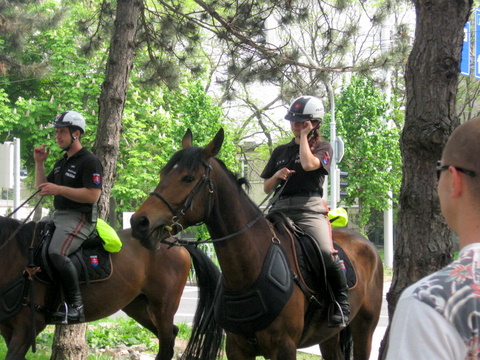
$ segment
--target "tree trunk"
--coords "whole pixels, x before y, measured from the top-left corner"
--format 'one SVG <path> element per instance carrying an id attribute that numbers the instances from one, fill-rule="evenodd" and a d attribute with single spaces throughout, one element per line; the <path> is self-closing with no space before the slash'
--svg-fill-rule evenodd
<path id="1" fill-rule="evenodd" d="M 109 212 L 109 199 L 115 178 L 117 161 L 122 123 L 122 118 L 130 73 L 132 69 L 138 19 L 140 12 L 141 0 L 118 0 L 114 33 L 110 45 L 110 51 L 106 67 L 106 75 L 99 100 L 99 121 L 95 145 L 93 151 L 101 162 L 104 168 L 103 188 L 99 204 L 100 214 L 103 219 L 107 219 Z"/>
<path id="2" fill-rule="evenodd" d="M 394 273 L 391 287 L 387 295 L 390 320 L 391 319 L 400 294 L 410 284 L 448 264 L 452 259 L 452 245 L 451 234 L 441 214 L 437 192 L 436 164 L 441 158 L 442 151 L 447 139 L 459 122 L 455 109 L 461 50 L 463 39 L 463 28 L 473 5 L 471 0 L 452 1 L 448 0 L 415 0 L 416 24 L 415 41 L 406 67 L 406 80 L 407 100 L 405 124 L 400 141 L 403 164 L 403 176 L 399 201 L 398 228 L 394 259 Z M 380 353 L 380 359 L 384 359 L 388 333 L 387 329 Z"/>
<path id="3" fill-rule="evenodd" d="M 134 44 L 141 2 L 137 0 L 118 0 L 114 32 L 110 45 L 110 51 L 106 67 L 106 75 L 99 101 L 99 121 L 95 145 L 93 151 L 104 167 L 103 186 L 102 193 L 99 204 L 100 215 L 103 220 L 107 218 L 110 210 L 109 205 L 109 200 L 115 177 L 117 160 L 119 149 L 120 133 L 129 77 L 133 64 L 133 58 Z M 57 326 L 52 351 L 52 359 L 63 359 L 75 360 L 86 359 L 88 354 L 85 348 L 85 338 L 86 324 L 64 326 Z"/>
<path id="4" fill-rule="evenodd" d="M 54 339 L 53 342 L 51 360 L 83 360 L 88 358 L 88 347 L 85 340 L 85 334 L 87 326 L 87 323 L 80 323 L 82 324 L 68 325 L 57 325 L 55 329 Z"/>

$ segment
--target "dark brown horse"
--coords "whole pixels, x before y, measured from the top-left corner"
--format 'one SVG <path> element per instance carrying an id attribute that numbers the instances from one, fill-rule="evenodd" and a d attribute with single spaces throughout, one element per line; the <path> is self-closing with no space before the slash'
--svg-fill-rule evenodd
<path id="1" fill-rule="evenodd" d="M 183 149 L 175 154 L 161 172 L 161 180 L 155 190 L 132 217 L 132 233 L 149 249 L 172 233 L 201 222 L 205 223 L 211 235 L 222 271 L 223 287 L 229 301 L 220 306 L 218 296 L 215 305 L 215 315 L 225 320 L 222 311 L 231 315 L 231 320 L 242 315 L 227 304 L 237 304 L 249 316 L 263 315 L 257 320 L 263 324 L 257 327 L 255 321 L 248 325 L 254 332 L 235 324 L 227 330 L 226 351 L 229 359 L 253 359 L 259 355 L 271 359 L 296 359 L 296 349 L 319 344 L 324 359 L 343 359 L 345 355 L 340 344 L 340 329 L 327 327 L 327 306 L 312 304 L 306 296 L 302 282 L 295 282 L 277 316 L 265 323 L 268 312 L 261 313 L 262 305 L 266 310 L 276 305 L 267 303 L 269 294 L 258 295 L 262 290 L 258 284 L 261 274 L 267 273 L 280 288 L 287 283 L 284 275 L 299 278 L 297 258 L 294 254 L 295 248 L 287 230 L 281 223 L 273 224 L 267 220 L 241 187 L 242 179 L 237 179 L 216 156 L 222 145 L 224 136 L 222 128 L 205 148 L 192 147 L 192 136 L 189 129 L 182 140 Z M 345 229 L 333 231 L 334 239 L 347 253 L 356 271 L 357 281 L 355 286 L 350 289 L 351 321 L 346 331 L 350 331 L 353 342 L 353 357 L 357 360 L 368 360 L 371 350 L 372 336 L 379 318 L 382 299 L 383 277 L 383 266 L 377 251 L 372 244 L 358 233 Z M 283 249 L 286 259 L 286 271 L 270 258 L 282 258 L 281 251 L 271 252 L 279 243 Z M 269 272 L 265 263 L 277 269 Z M 243 301 L 250 301 L 246 308 Z M 275 301 L 283 301 L 279 296 Z"/>
<path id="2" fill-rule="evenodd" d="M 151 251 L 140 245 L 137 239 L 132 238 L 130 229 L 118 232 L 123 244 L 121 251 L 111 254 L 112 273 L 108 279 L 104 281 L 80 285 L 85 307 L 86 322 L 100 319 L 121 310 L 154 333 L 159 339 L 159 350 L 156 360 L 170 360 L 173 356 L 175 339 L 179 328 L 173 322 L 189 272 L 193 260 L 200 290 L 200 299 L 195 317 L 200 320 L 194 326 L 202 326 L 203 334 L 192 338 L 188 347 L 195 355 L 185 354 L 206 359 L 214 359 L 218 341 L 206 329 L 217 329 L 211 316 L 205 320 L 204 314 L 210 311 L 205 305 L 214 294 L 215 286 L 221 273 L 202 250 L 191 247 L 187 249 L 177 247 L 169 249 L 163 245 Z M 20 225 L 19 221 L 0 216 L 0 294 L 4 294 L 0 297 L 0 331 L 6 342 L 8 349 L 5 360 L 23 360 L 28 350 L 34 343 L 35 337 L 45 328 L 49 310 L 58 290 L 51 284 L 35 280 L 33 284 L 33 299 L 29 291 L 20 300 L 23 304 L 19 310 L 5 316 L 6 310 L 14 308 L 16 299 L 7 299 L 16 289 L 10 285 L 16 282 L 27 269 L 28 261 L 28 250 L 31 244 L 35 223 L 27 223 L 15 234 Z M 200 342 L 202 348 L 206 350 L 202 352 L 194 342 Z M 27 284 L 32 285 L 28 279 Z"/>

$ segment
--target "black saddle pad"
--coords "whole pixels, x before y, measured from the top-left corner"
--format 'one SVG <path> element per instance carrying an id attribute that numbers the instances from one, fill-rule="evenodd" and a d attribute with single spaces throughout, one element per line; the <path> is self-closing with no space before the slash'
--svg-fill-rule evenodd
<path id="1" fill-rule="evenodd" d="M 106 280 L 111 276 L 113 269 L 111 259 L 111 254 L 103 248 L 103 242 L 98 235 L 90 241 L 86 240 L 90 243 L 82 245 L 77 252 L 73 253 L 70 258 L 75 265 L 79 274 L 79 278 L 80 282 L 94 282 Z"/>
<path id="2" fill-rule="evenodd" d="M 79 275 L 79 281 L 87 283 L 107 280 L 111 276 L 113 269 L 111 258 L 111 254 L 103 248 L 103 241 L 95 231 L 82 245 L 76 252 L 72 253 L 69 257 L 75 266 Z M 54 228 L 53 223 L 46 223 L 45 226 L 40 226 L 39 231 L 40 240 L 34 251 L 34 261 L 36 265 L 40 266 L 41 271 L 36 273 L 36 277 L 40 280 L 46 282 L 57 282 L 55 272 L 47 253 L 48 246 L 51 240 Z"/>

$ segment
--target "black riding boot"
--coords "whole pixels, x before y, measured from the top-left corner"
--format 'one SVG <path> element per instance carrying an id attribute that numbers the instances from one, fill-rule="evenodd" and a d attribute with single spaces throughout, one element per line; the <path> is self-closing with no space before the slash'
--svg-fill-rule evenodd
<path id="1" fill-rule="evenodd" d="M 329 312 L 329 327 L 345 327 L 348 325 L 350 310 L 349 312 L 348 292 L 348 288 L 345 275 L 344 270 L 337 256 L 335 256 L 335 261 L 327 270 L 327 277 L 335 299 L 333 306 L 333 311 Z"/>
<path id="2" fill-rule="evenodd" d="M 62 324 L 84 322 L 85 320 L 82 298 L 79 286 L 79 283 L 77 271 L 74 265 L 69 258 L 65 256 L 54 255 L 52 256 L 52 261 L 59 274 L 66 297 L 66 308 L 61 309 L 53 314 L 54 322 Z"/>

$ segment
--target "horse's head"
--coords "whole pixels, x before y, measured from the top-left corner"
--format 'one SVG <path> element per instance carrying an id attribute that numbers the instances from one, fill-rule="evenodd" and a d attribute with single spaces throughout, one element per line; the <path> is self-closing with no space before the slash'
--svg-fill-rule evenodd
<path id="1" fill-rule="evenodd" d="M 156 247 L 159 241 L 188 227 L 203 221 L 209 214 L 211 203 L 211 195 L 213 191 L 211 176 L 212 166 L 210 160 L 220 151 L 224 138 L 224 132 L 221 128 L 214 138 L 205 148 L 192 147 L 192 134 L 190 130 L 186 132 L 182 140 L 182 149 L 175 154 L 161 171 L 160 181 L 156 188 L 134 214 L 131 219 L 132 235 L 138 239 L 145 247 L 152 249 Z"/>

